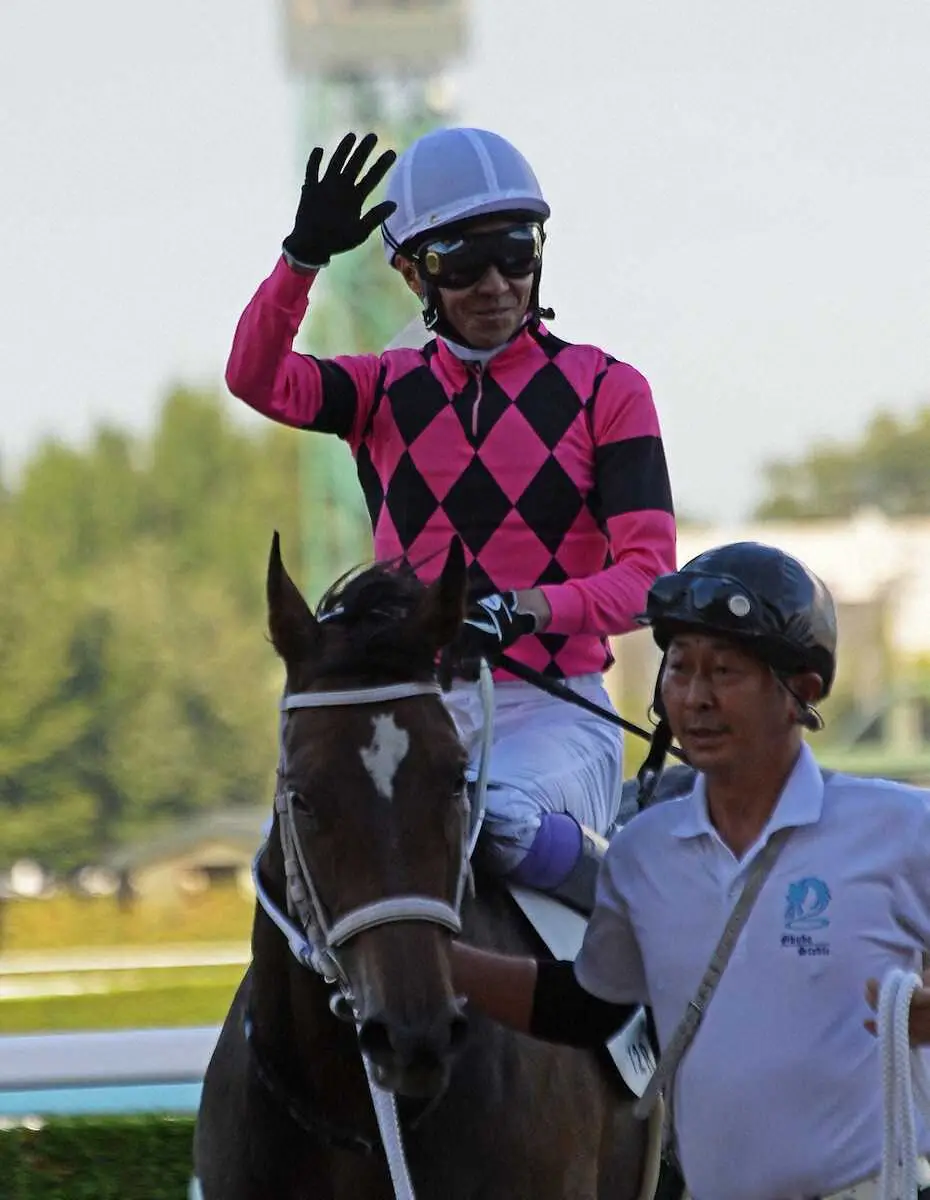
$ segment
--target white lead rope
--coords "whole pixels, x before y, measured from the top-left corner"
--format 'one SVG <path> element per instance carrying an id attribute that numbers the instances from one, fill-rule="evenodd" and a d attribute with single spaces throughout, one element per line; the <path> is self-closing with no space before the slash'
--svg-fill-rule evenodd
<path id="1" fill-rule="evenodd" d="M 396 1200 L 416 1200 L 403 1145 L 395 1094 L 381 1089 L 375 1082 L 371 1065 L 366 1056 L 362 1055 L 363 1062 L 379 1131 Z"/>
<path id="2" fill-rule="evenodd" d="M 883 1095 L 883 1147 L 879 1194 L 879 1200 L 914 1200 L 918 1190 L 916 1171 L 918 1152 L 915 1127 L 915 1103 L 925 1118 L 930 1120 L 930 1080 L 920 1052 L 911 1047 L 909 1036 L 909 1013 L 912 994 L 923 983 L 917 974 L 893 968 L 881 982 L 877 1014 L 877 1027 L 881 1060 Z"/>

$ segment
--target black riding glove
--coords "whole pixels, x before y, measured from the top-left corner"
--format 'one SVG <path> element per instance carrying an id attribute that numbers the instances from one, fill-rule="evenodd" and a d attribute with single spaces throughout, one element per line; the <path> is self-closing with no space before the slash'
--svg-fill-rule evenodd
<path id="1" fill-rule="evenodd" d="M 510 591 L 502 594 L 492 593 L 472 601 L 459 633 L 444 655 L 444 667 L 447 672 L 454 672 L 469 678 L 477 678 L 479 660 L 485 658 L 492 663 L 522 636 L 534 632 L 537 626 L 537 618 L 531 613 L 518 611 L 516 591 Z"/>
<path id="2" fill-rule="evenodd" d="M 360 174 L 377 141 L 375 133 L 366 134 L 355 146 L 355 135 L 350 133 L 341 140 L 321 178 L 322 147 L 315 147 L 309 157 L 293 230 L 284 240 L 283 249 L 299 267 L 321 267 L 328 264 L 332 255 L 351 250 L 362 244 L 380 223 L 393 213 L 397 205 L 389 201 L 380 203 L 362 216 L 362 206 L 370 194 L 379 184 L 395 160 L 394 150 L 384 151 L 360 180 Z"/>

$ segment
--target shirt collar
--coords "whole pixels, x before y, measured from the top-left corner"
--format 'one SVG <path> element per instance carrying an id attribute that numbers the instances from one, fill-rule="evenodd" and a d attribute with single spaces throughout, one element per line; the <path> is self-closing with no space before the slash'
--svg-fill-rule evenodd
<path id="1" fill-rule="evenodd" d="M 439 340 L 455 357 L 466 363 L 480 363 L 484 365 L 503 351 L 508 346 L 509 342 L 490 349 L 479 349 L 462 345 L 440 334 Z"/>
<path id="2" fill-rule="evenodd" d="M 806 743 L 802 743 L 800 751 L 762 835 L 763 841 L 778 829 L 817 823 L 822 813 L 824 789 L 823 777 L 812 752 Z M 685 839 L 703 835 L 716 836 L 708 813 L 704 774 L 697 773 L 694 787 L 691 793 L 681 799 L 682 810 L 679 818 L 672 830 L 674 836 Z"/>
<path id="3" fill-rule="evenodd" d="M 522 325 L 510 339 L 501 345 L 490 350 L 478 350 L 460 345 L 442 335 L 437 337 L 440 356 L 466 364 L 478 362 L 485 366 L 488 362 L 498 359 L 505 360 L 511 356 L 524 353 L 526 342 L 532 338 L 531 328 L 532 323 L 528 315 Z M 547 332 L 541 322 L 537 326 L 542 335 Z"/>

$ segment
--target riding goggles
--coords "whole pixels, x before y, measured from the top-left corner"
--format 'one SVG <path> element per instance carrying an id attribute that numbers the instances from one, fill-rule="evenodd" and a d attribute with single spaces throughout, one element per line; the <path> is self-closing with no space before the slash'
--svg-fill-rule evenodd
<path id="1" fill-rule="evenodd" d="M 669 622 L 697 625 L 744 635 L 772 635 L 778 632 L 772 625 L 770 615 L 755 596 L 736 579 L 703 575 L 696 573 L 680 572 L 657 577 L 649 591 L 645 610 L 640 619 L 641 623 L 654 626 Z"/>
<path id="2" fill-rule="evenodd" d="M 464 234 L 453 238 L 438 239 L 421 245 L 413 259 L 424 282 L 452 290 L 464 289 L 477 283 L 492 265 L 507 279 L 523 278 L 537 271 L 541 265 L 544 236 L 540 224 L 527 223 L 485 232 Z"/>

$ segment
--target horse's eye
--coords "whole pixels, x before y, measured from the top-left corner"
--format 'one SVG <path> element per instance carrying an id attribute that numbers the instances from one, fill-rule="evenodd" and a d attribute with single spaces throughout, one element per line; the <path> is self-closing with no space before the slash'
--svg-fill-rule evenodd
<path id="1" fill-rule="evenodd" d="M 295 813 L 305 816 L 313 816 L 314 812 L 313 807 L 307 798 L 303 793 L 292 790 L 290 794 L 291 802 Z"/>
<path id="2" fill-rule="evenodd" d="M 309 836 L 314 837 L 322 833 L 322 826 L 319 806 L 311 802 L 306 795 L 298 792 L 291 792 L 292 813 L 300 831 Z"/>

